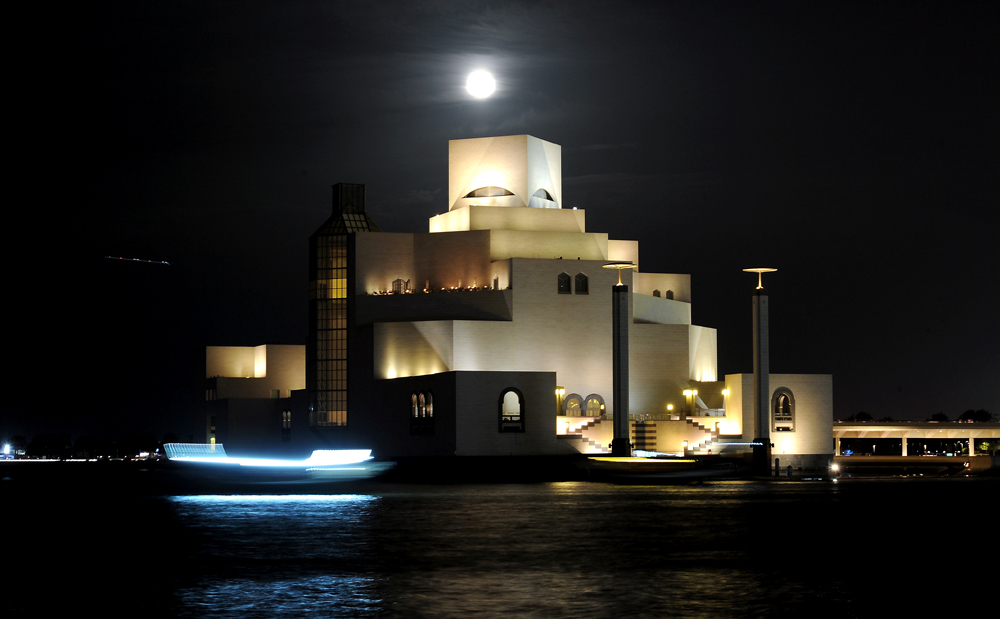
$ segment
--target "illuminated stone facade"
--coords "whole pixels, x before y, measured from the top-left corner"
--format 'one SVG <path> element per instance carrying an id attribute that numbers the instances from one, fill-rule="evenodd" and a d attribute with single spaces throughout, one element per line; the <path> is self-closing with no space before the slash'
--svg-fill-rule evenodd
<path id="1" fill-rule="evenodd" d="M 692 285 L 689 275 L 641 272 L 638 241 L 609 239 L 606 233 L 587 231 L 585 210 L 563 209 L 560 146 L 525 135 L 450 141 L 448 211 L 430 219 L 427 233 L 383 233 L 364 211 L 364 185 L 335 185 L 333 215 L 310 239 L 310 333 L 306 350 L 305 390 L 292 398 L 291 428 L 284 446 L 305 453 L 314 448 L 372 448 L 378 457 L 477 455 L 549 455 L 606 452 L 612 436 L 612 418 L 626 412 L 614 410 L 612 372 L 612 289 L 618 282 L 618 271 L 603 268 L 608 262 L 631 262 L 637 268 L 621 271 L 621 283 L 628 286 L 629 412 L 634 440 L 654 449 L 675 451 L 687 440 L 692 449 L 720 439 L 723 382 L 717 379 L 716 330 L 691 324 Z M 796 437 L 811 436 L 801 413 Z M 690 389 L 701 389 L 702 396 L 684 396 Z M 239 445 L 226 445 L 229 453 L 239 453 Z M 709 424 L 688 420 L 709 416 Z"/>
<path id="2" fill-rule="evenodd" d="M 603 451 L 614 410 L 612 399 L 611 288 L 619 281 L 617 272 L 602 268 L 609 260 L 639 262 L 638 243 L 587 230 L 584 210 L 562 209 L 561 148 L 529 135 L 451 141 L 449 145 L 449 211 L 430 220 L 427 233 L 390 233 L 359 229 L 346 234 L 346 415 L 326 424 L 311 410 L 310 427 L 340 447 L 369 446 L 386 457 L 417 455 L 545 455 Z M 621 283 L 630 286 L 631 414 L 658 413 L 694 381 L 716 381 L 716 330 L 691 324 L 689 275 L 625 271 Z M 309 369 L 308 393 L 317 392 Z M 433 401 L 433 407 L 420 404 L 422 398 Z"/>

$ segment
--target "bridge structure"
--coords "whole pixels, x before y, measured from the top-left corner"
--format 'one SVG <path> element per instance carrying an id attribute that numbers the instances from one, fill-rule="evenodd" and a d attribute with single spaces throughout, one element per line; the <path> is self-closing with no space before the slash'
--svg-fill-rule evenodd
<path id="1" fill-rule="evenodd" d="M 847 422 L 835 421 L 833 425 L 833 435 L 835 443 L 835 456 L 842 456 L 841 442 L 845 439 L 897 439 L 901 441 L 901 456 L 905 457 L 909 456 L 911 442 L 921 446 L 920 452 L 925 441 L 944 439 L 967 445 L 969 456 L 976 455 L 975 440 L 989 440 L 991 444 L 1000 441 L 1000 422 L 942 422 L 928 421 L 916 422 L 902 421 L 882 422 L 878 421 L 862 422 Z"/>

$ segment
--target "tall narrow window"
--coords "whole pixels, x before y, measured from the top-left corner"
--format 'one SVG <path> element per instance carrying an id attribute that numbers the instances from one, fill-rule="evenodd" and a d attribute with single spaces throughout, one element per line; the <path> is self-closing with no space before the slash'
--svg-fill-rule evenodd
<path id="1" fill-rule="evenodd" d="M 575 276 L 575 290 L 576 294 L 589 294 L 588 289 L 588 277 L 584 274 L 580 273 Z"/>
<path id="2" fill-rule="evenodd" d="M 773 414 L 772 418 L 773 430 L 776 432 L 789 431 L 794 431 L 795 404 L 793 394 L 785 388 L 779 388 L 773 396 L 772 405 Z"/>
<path id="3" fill-rule="evenodd" d="M 558 294 L 571 294 L 571 281 L 570 276 L 566 273 L 561 273 L 558 277 Z"/>
<path id="4" fill-rule="evenodd" d="M 501 394 L 499 401 L 499 432 L 525 432 L 524 413 L 524 404 L 523 397 L 520 391 L 514 388 L 509 388 Z"/>
<path id="5" fill-rule="evenodd" d="M 281 441 L 289 441 L 291 432 L 291 410 L 286 410 L 282 412 L 281 416 L 282 422 L 282 426 Z"/>
<path id="6" fill-rule="evenodd" d="M 310 387 L 310 426 L 341 426 L 347 424 L 347 235 L 320 235 L 310 242 L 311 259 L 313 263 L 310 287 L 310 340 L 307 346 L 307 376 Z"/>

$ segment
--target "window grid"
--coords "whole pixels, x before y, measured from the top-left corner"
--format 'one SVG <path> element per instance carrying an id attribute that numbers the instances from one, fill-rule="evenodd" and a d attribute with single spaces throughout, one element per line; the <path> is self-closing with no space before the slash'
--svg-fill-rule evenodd
<path id="1" fill-rule="evenodd" d="M 311 263 L 313 267 L 310 279 L 310 324 L 311 334 L 307 359 L 310 388 L 310 426 L 345 426 L 347 422 L 347 235 L 324 235 L 316 238 L 311 250 Z M 364 219 L 364 215 L 344 214 L 344 218 L 350 228 L 354 218 Z"/>

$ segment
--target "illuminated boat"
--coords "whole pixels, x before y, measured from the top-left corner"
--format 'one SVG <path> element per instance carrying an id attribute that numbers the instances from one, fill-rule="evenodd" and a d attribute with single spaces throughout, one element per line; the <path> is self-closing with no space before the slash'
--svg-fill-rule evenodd
<path id="1" fill-rule="evenodd" d="M 228 457 L 222 444 L 168 443 L 163 447 L 169 461 L 204 473 L 242 481 L 350 481 L 372 478 L 392 468 L 395 464 L 391 462 L 376 462 L 371 455 L 371 450 L 314 450 L 309 458 L 302 460 L 238 457 Z"/>
<path id="2" fill-rule="evenodd" d="M 709 458 L 684 458 L 673 455 L 653 452 L 641 452 L 637 450 L 634 457 L 589 457 L 580 463 L 581 468 L 585 469 L 589 479 L 628 483 L 672 483 L 737 477 L 741 474 L 739 469 L 732 461 L 713 461 Z"/>

